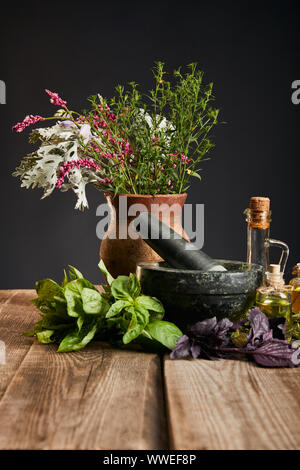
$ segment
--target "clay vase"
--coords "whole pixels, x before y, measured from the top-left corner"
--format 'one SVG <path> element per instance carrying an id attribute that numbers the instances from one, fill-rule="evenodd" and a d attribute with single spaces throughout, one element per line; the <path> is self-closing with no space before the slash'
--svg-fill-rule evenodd
<path id="1" fill-rule="evenodd" d="M 137 263 L 142 261 L 159 262 L 164 260 L 154 251 L 149 246 L 141 237 L 133 239 L 128 236 L 128 227 L 135 217 L 141 212 L 147 211 L 158 217 L 166 223 L 184 238 L 189 240 L 183 229 L 181 222 L 181 212 L 187 196 L 186 192 L 182 194 L 160 195 L 141 195 L 121 194 L 114 197 L 112 193 L 106 192 L 105 195 L 110 211 L 110 223 L 105 235 L 101 243 L 100 252 L 100 257 L 104 262 L 108 270 L 113 277 L 120 275 L 129 275 L 129 273 L 135 273 Z M 124 207 L 125 197 L 127 204 L 127 212 L 135 204 L 142 204 L 144 207 L 132 216 L 128 216 L 128 212 L 124 215 L 124 210 L 119 210 Z M 164 206 L 167 211 L 172 204 L 177 204 L 178 210 L 169 213 L 170 215 L 169 219 L 164 217 Z M 123 196 L 121 202 L 120 197 Z"/>

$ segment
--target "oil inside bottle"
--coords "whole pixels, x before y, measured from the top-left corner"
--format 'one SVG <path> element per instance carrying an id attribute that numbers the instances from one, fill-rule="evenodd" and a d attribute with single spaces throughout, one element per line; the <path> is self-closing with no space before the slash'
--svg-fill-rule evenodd
<path id="1" fill-rule="evenodd" d="M 283 273 L 280 270 L 280 265 L 270 265 L 267 273 L 266 271 L 266 286 L 263 286 L 258 289 L 256 295 L 256 304 L 264 314 L 271 318 L 281 317 L 285 317 L 287 328 L 292 324 L 292 295 L 293 287 L 284 285 Z"/>
<path id="2" fill-rule="evenodd" d="M 293 289 L 292 294 L 292 309 L 293 313 L 299 315 L 300 313 L 300 263 L 299 263 L 294 267 L 292 272 L 295 276 L 292 280 L 291 278 L 290 285 L 291 285 Z"/>

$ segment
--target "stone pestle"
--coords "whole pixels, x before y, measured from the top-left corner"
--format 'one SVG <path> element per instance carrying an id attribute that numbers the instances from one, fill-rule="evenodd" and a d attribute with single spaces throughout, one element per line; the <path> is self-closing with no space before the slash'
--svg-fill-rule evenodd
<path id="1" fill-rule="evenodd" d="M 196 244 L 187 241 L 167 225 L 157 218 L 148 212 L 142 212 L 133 221 L 135 229 L 148 245 L 162 257 L 167 262 L 169 266 L 174 268 L 207 271 L 228 271 L 224 267 L 211 258 L 198 248 Z"/>

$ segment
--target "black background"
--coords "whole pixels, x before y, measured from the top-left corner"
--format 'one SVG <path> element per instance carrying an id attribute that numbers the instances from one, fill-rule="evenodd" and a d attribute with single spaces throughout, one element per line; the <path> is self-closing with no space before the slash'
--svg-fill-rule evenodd
<path id="1" fill-rule="evenodd" d="M 203 181 L 194 183 L 186 202 L 205 204 L 205 251 L 213 257 L 244 260 L 246 252 L 246 224 L 242 213 L 252 195 L 270 196 L 273 215 L 271 236 L 288 242 L 291 250 L 287 278 L 293 265 L 300 260 L 297 243 L 299 236 L 298 171 L 300 107 L 291 103 L 291 82 L 300 78 L 299 61 L 299 8 L 296 1 L 253 2 L 248 1 L 120 2 L 86 1 L 77 2 L 30 2 L 1 4 L 1 46 L 0 77 L 7 85 L 7 104 L 0 106 L 1 134 L 1 271 L 0 288 L 31 288 L 36 280 L 45 277 L 61 279 L 63 268 L 68 264 L 76 265 L 94 283 L 101 279 L 97 266 L 100 241 L 96 238 L 96 208 L 105 198 L 92 187 L 87 190 L 90 209 L 82 213 L 74 210 L 75 194 L 57 192 L 41 202 L 37 190 L 26 190 L 10 175 L 21 158 L 33 148 L 27 142 L 28 130 L 21 134 L 13 134 L 10 127 L 28 114 L 50 115 L 53 108 L 43 90 L 47 88 L 60 94 L 76 110 L 86 107 L 85 97 L 98 92 L 110 98 L 117 83 L 138 82 L 144 92 L 152 86 L 151 67 L 156 59 L 165 61 L 169 70 L 196 60 L 205 72 L 206 81 L 213 81 L 217 104 L 221 109 L 221 118 L 228 124 L 220 126 L 214 131 L 216 147 L 212 152 L 210 161 L 203 163 Z"/>

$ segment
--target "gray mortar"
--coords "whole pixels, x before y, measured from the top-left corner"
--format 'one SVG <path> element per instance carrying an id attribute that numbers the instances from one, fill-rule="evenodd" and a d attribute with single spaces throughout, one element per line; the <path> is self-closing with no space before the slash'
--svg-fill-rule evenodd
<path id="1" fill-rule="evenodd" d="M 256 290 L 262 283 L 262 267 L 253 264 L 250 270 L 247 263 L 236 261 L 218 260 L 228 271 L 220 272 L 192 270 L 170 268 L 166 263 L 139 263 L 137 267 L 137 274 L 142 286 L 143 294 L 158 297 L 165 306 L 166 314 L 164 319 L 175 323 L 184 330 L 193 323 L 215 316 L 219 319 L 227 317 L 234 321 L 241 319 L 254 304 Z"/>

